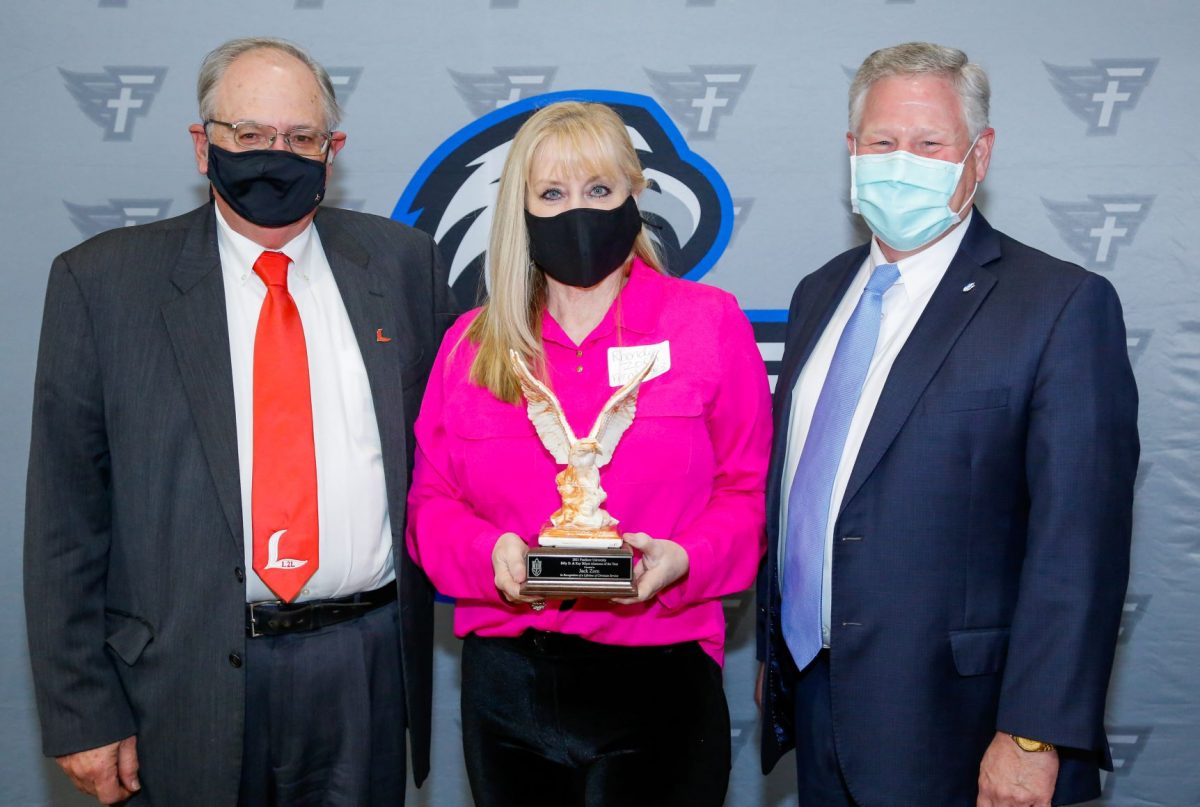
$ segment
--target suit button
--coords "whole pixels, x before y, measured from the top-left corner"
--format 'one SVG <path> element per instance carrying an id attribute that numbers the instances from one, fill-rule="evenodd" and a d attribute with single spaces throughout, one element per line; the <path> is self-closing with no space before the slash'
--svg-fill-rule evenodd
<path id="1" fill-rule="evenodd" d="M 242 657 L 234 651 L 229 654 L 228 660 L 231 666 L 235 668 L 239 668 L 243 665 Z"/>
<path id="2" fill-rule="evenodd" d="M 239 566 L 234 568 L 236 581 L 240 583 L 244 582 L 245 577 L 243 569 Z"/>

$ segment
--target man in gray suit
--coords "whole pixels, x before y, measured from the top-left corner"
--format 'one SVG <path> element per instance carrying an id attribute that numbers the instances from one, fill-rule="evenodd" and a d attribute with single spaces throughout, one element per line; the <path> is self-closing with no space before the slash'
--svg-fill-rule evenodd
<path id="1" fill-rule="evenodd" d="M 26 512 L 25 589 L 29 639 L 44 746 L 81 790 L 108 804 L 139 794 L 137 802 L 163 805 L 398 804 L 405 798 L 405 728 L 409 728 L 414 779 L 419 785 L 429 770 L 432 590 L 404 549 L 403 534 L 412 427 L 431 361 L 452 314 L 446 278 L 431 238 L 387 219 L 318 206 L 346 134 L 334 130 L 340 113 L 328 74 L 301 49 L 278 39 L 247 39 L 228 42 L 205 58 L 198 85 L 202 122 L 191 127 L 198 170 L 212 182 L 213 202 L 173 220 L 107 232 L 57 257 L 49 280 L 37 372 Z"/>

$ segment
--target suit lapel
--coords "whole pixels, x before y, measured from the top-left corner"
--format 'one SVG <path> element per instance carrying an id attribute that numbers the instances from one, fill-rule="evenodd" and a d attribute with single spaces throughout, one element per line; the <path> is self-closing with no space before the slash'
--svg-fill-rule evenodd
<path id="1" fill-rule="evenodd" d="M 776 382 L 774 401 L 775 431 L 767 487 L 768 536 L 774 536 L 777 532 L 782 493 L 783 466 L 786 458 L 791 412 L 792 395 L 799 374 L 845 293 L 868 251 L 865 246 L 849 253 L 841 265 L 832 271 L 813 277 L 805 282 L 812 284 L 812 291 L 806 290 L 799 308 L 791 312 L 783 364 Z M 773 559 L 778 541 L 771 540 L 770 551 Z"/>
<path id="2" fill-rule="evenodd" d="M 161 306 L 162 313 L 180 371 L 184 388 L 221 507 L 240 555 L 243 538 L 236 422 L 226 307 L 216 236 L 216 223 L 210 203 L 195 213 L 193 225 L 187 233 L 179 258 L 171 274 L 171 280 L 181 295 Z"/>
<path id="3" fill-rule="evenodd" d="M 790 403 L 790 396 L 801 369 L 806 362 L 868 252 L 865 246 L 848 254 L 842 266 L 824 278 L 814 279 L 815 286 L 802 310 L 795 312 L 796 321 L 789 329 L 784 361 L 777 383 L 777 400 L 781 403 Z"/>
<path id="4" fill-rule="evenodd" d="M 982 265 L 1000 257 L 998 237 L 977 210 L 971 228 L 894 363 L 888 376 L 861 446 L 842 500 L 842 510 L 855 495 L 894 440 L 947 355 L 996 282 L 996 276 Z"/>
<path id="5" fill-rule="evenodd" d="M 410 338 L 406 323 L 396 316 L 400 301 L 388 299 L 378 272 L 370 269 L 370 257 L 355 238 L 322 208 L 314 221 L 358 344 L 368 378 L 381 442 L 389 509 L 395 526 L 404 512 L 407 470 L 404 405 L 401 372 L 401 348 Z"/>

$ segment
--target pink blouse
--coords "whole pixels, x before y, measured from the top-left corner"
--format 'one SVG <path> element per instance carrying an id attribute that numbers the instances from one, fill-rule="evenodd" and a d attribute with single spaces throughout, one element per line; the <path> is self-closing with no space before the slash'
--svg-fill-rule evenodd
<path id="1" fill-rule="evenodd" d="M 534 546 L 540 529 L 560 503 L 553 477 L 560 469 L 541 443 L 521 404 L 507 404 L 468 380 L 475 347 L 462 336 L 479 310 L 464 314 L 447 333 L 439 350 L 416 425 L 416 460 L 408 504 L 408 551 L 443 594 L 456 598 L 455 635 L 516 636 L 530 628 L 576 635 L 597 642 L 618 645 L 661 645 L 695 640 L 719 663 L 723 663 L 724 617 L 719 597 L 746 589 L 752 582 L 765 548 L 764 488 L 771 433 L 770 404 L 766 371 L 748 322 L 732 295 L 716 288 L 665 276 L 635 259 L 628 282 L 600 324 L 577 346 L 547 312 L 543 316 L 543 342 L 549 381 L 576 435 L 585 435 L 614 388 L 609 385 L 608 348 L 669 343 L 670 370 L 641 384 L 635 418 L 600 475 L 608 512 L 619 521 L 618 530 L 674 540 L 688 552 L 689 572 L 646 604 L 626 605 L 582 598 L 565 611 L 552 599 L 543 611 L 507 603 L 495 588 L 491 554 L 501 533 L 514 532 Z"/>

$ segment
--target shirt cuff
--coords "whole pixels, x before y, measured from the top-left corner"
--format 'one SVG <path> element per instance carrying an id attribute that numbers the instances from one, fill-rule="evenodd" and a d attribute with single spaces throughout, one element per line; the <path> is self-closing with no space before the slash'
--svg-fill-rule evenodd
<path id="1" fill-rule="evenodd" d="M 704 599 L 704 592 L 707 581 L 711 578 L 714 560 L 711 544 L 703 539 L 688 545 L 678 541 L 688 555 L 688 572 L 681 578 L 659 592 L 657 598 L 665 609 L 676 610 L 690 603 Z"/>

